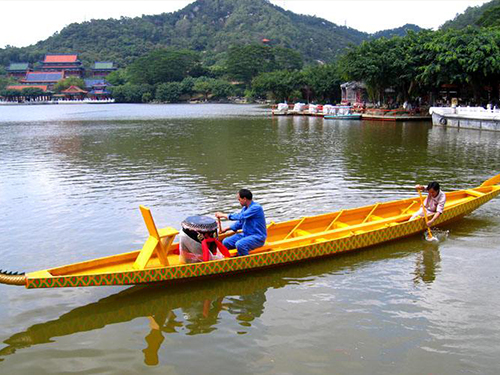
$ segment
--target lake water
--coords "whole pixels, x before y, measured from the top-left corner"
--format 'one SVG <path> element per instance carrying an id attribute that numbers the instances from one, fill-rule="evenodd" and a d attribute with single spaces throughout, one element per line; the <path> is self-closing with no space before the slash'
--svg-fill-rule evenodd
<path id="1" fill-rule="evenodd" d="M 500 199 L 495 199 L 462 220 L 442 229 L 450 231 L 447 239 L 435 246 L 418 236 L 344 255 L 265 271 L 174 285 L 35 290 L 0 284 L 0 373 L 31 374 L 135 374 L 140 372 L 168 374 L 497 374 L 500 366 Z M 242 187 L 250 188 L 265 209 L 268 220 L 278 221 L 416 195 L 413 185 L 438 179 L 445 191 L 475 186 L 500 172 L 500 133 L 432 127 L 430 123 L 392 123 L 326 120 L 319 118 L 267 116 L 268 110 L 246 105 L 113 105 L 0 106 L 0 269 L 32 271 L 141 248 L 148 235 L 137 206 L 149 206 L 159 226 L 179 227 L 186 215 L 238 211 L 236 192 Z"/>

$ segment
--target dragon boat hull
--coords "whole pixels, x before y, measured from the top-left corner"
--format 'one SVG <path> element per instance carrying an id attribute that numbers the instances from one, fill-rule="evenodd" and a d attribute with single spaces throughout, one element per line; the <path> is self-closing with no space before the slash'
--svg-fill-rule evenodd
<path id="1" fill-rule="evenodd" d="M 423 218 L 410 221 L 410 216 L 420 208 L 419 198 L 414 198 L 382 203 L 315 216 L 306 217 L 280 223 L 271 223 L 268 227 L 268 240 L 263 247 L 251 251 L 250 255 L 190 264 L 179 264 L 178 245 L 172 241 L 178 232 L 171 228 L 157 230 L 149 210 L 141 207 L 150 235 L 143 249 L 131 252 L 50 269 L 33 272 L 17 277 L 17 282 L 9 284 L 24 285 L 28 288 L 74 287 L 116 285 L 127 285 L 190 279 L 228 274 L 274 266 L 342 253 L 371 246 L 424 232 L 427 228 Z M 443 213 L 436 221 L 435 225 L 442 225 L 461 218 L 495 197 L 500 193 L 500 175 L 497 175 L 476 188 L 456 191 L 447 193 L 447 202 Z"/>

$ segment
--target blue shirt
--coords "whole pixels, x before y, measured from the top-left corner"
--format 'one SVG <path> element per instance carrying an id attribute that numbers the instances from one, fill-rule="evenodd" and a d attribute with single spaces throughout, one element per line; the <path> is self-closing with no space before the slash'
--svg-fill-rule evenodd
<path id="1" fill-rule="evenodd" d="M 230 226 L 231 230 L 235 231 L 242 229 L 244 236 L 251 236 L 253 235 L 258 236 L 259 239 L 265 241 L 267 237 L 267 232 L 266 221 L 263 209 L 258 203 L 252 201 L 248 207 L 244 206 L 240 213 L 234 213 L 228 215 L 229 220 L 238 221 Z"/>

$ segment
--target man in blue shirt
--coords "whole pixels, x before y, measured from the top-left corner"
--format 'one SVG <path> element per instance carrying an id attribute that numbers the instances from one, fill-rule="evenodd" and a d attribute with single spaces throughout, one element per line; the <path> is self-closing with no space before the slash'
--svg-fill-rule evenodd
<path id="1" fill-rule="evenodd" d="M 242 207 L 241 213 L 226 214 L 219 212 L 215 213 L 216 218 L 225 218 L 236 222 L 228 228 L 221 230 L 221 233 L 231 230 L 235 232 L 242 229 L 242 233 L 237 233 L 232 236 L 225 238 L 223 241 L 224 246 L 229 249 L 237 249 L 239 256 L 248 255 L 250 250 L 263 246 L 267 237 L 267 230 L 264 212 L 261 206 L 252 200 L 253 196 L 250 190 L 245 189 L 241 189 L 238 193 L 237 197 Z"/>

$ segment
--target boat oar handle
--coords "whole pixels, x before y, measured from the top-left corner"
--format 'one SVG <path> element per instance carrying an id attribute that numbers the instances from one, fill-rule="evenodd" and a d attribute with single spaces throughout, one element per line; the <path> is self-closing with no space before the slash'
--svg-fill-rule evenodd
<path id="1" fill-rule="evenodd" d="M 420 189 L 417 189 L 419 194 L 420 200 L 421 205 L 423 210 L 425 220 L 427 225 L 428 220 L 427 213 L 423 200 L 423 198 Z M 429 227 L 427 227 L 429 238 L 433 238 L 432 233 Z"/>
<path id="2" fill-rule="evenodd" d="M 221 220 L 222 219 L 218 218 L 217 219 L 218 233 L 221 234 L 222 232 L 222 227 Z"/>

